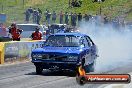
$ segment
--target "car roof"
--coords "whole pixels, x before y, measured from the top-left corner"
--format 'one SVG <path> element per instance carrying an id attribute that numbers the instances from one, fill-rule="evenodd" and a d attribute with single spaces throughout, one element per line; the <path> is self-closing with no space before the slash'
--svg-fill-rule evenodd
<path id="1" fill-rule="evenodd" d="M 16 24 L 19 25 L 25 25 L 36 26 L 42 26 L 38 24 L 27 23 L 29 24 Z"/>
<path id="2" fill-rule="evenodd" d="M 82 33 L 76 32 L 69 32 L 71 33 L 67 32 L 69 33 L 59 33 L 51 34 L 55 36 L 58 35 L 67 35 L 65 36 L 70 35 L 73 36 L 71 35 L 78 36 L 89 36 L 87 35 Z"/>
<path id="3" fill-rule="evenodd" d="M 62 25 L 66 26 L 68 24 L 60 24 L 54 23 L 50 25 L 57 25 L 62 26 Z"/>

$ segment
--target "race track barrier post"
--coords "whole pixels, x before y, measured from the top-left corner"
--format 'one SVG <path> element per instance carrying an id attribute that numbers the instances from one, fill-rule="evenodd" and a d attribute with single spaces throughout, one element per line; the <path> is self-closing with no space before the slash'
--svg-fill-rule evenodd
<path id="1" fill-rule="evenodd" d="M 0 64 L 4 64 L 4 42 L 0 42 Z"/>

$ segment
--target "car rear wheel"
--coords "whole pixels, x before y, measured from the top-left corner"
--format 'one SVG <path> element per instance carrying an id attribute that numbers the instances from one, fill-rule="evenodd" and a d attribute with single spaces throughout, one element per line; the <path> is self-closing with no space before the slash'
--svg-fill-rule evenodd
<path id="1" fill-rule="evenodd" d="M 43 69 L 39 66 L 36 66 L 36 74 L 42 74 Z"/>

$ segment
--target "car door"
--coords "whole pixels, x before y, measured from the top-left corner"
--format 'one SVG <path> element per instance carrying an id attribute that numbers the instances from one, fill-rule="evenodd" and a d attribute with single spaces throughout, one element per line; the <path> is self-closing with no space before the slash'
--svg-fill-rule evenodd
<path id="1" fill-rule="evenodd" d="M 86 38 L 87 37 L 83 37 L 82 39 L 83 41 L 83 45 L 85 49 L 85 55 L 84 56 L 85 60 L 85 64 L 83 65 L 88 65 L 92 63 L 93 61 L 93 59 L 91 57 L 91 47 L 88 42 Z"/>
<path id="2" fill-rule="evenodd" d="M 90 48 L 91 57 L 92 61 L 96 59 L 98 55 L 97 53 L 98 53 L 97 47 L 96 46 L 89 36 L 85 36 L 85 37 Z"/>

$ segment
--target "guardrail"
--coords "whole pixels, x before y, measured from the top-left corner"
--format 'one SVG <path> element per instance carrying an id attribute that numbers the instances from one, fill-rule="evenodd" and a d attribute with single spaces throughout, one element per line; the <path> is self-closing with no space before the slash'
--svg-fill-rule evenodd
<path id="1" fill-rule="evenodd" d="M 41 41 L 18 41 L 4 42 L 0 42 L 0 64 L 3 64 L 7 62 L 20 61 L 24 59 L 30 59 L 31 57 L 31 51 L 36 48 L 39 48 L 44 46 L 44 41 L 40 40 Z"/>

